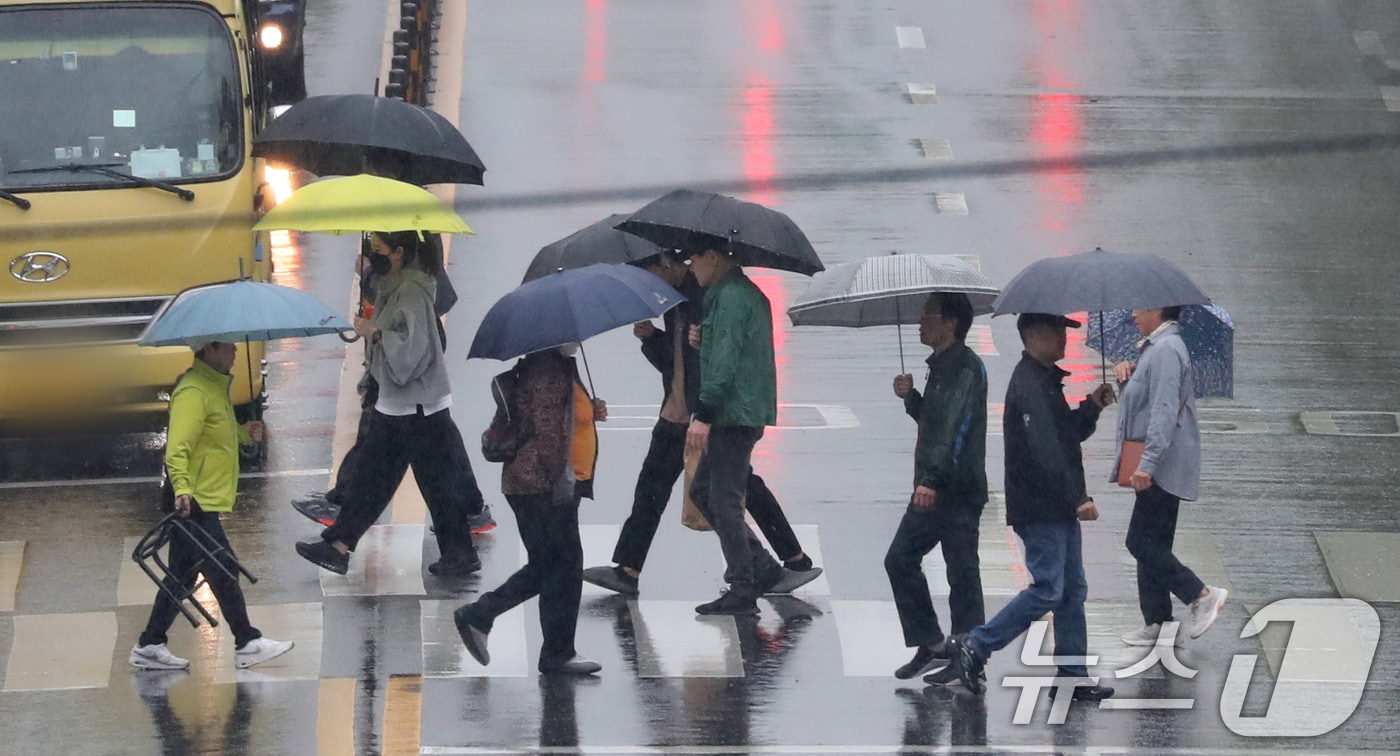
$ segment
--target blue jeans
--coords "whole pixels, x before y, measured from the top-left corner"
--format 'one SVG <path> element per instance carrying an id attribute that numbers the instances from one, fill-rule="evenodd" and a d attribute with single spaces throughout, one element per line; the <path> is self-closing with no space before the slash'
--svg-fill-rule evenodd
<path id="1" fill-rule="evenodd" d="M 1024 543 L 1026 565 L 1033 579 L 1032 584 L 1021 592 L 989 622 L 972 630 L 969 635 L 968 644 L 983 660 L 1008 645 L 1047 613 L 1054 613 L 1055 656 L 1083 658 L 1087 653 L 1087 632 L 1084 605 L 1088 593 L 1082 558 L 1082 537 L 1078 520 L 1070 521 L 1025 524 L 1013 528 Z M 1087 677 L 1087 668 L 1082 664 L 1060 666 L 1058 675 L 1064 677 Z"/>

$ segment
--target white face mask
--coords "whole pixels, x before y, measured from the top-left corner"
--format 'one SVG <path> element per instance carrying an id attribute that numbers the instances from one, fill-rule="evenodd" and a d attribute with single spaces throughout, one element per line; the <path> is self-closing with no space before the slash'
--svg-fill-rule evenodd
<path id="1" fill-rule="evenodd" d="M 561 345 L 557 348 L 560 354 L 567 357 L 573 357 L 581 346 L 577 343 L 569 343 L 567 344 Z"/>

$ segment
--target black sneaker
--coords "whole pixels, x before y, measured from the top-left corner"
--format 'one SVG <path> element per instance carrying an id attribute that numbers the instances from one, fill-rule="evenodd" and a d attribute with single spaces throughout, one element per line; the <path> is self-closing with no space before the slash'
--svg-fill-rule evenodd
<path id="1" fill-rule="evenodd" d="M 349 556 L 340 552 L 324 540 L 319 539 L 314 541 L 297 542 L 295 547 L 298 554 L 309 561 L 326 570 L 342 575 L 347 574 Z"/>
<path id="2" fill-rule="evenodd" d="M 985 661 L 969 646 L 967 636 L 951 636 L 945 641 L 951 669 L 957 673 L 958 678 L 967 689 L 976 694 L 980 694 L 983 690 L 983 679 L 981 675 Z"/>
<path id="3" fill-rule="evenodd" d="M 918 647 L 914 656 L 910 661 L 897 669 L 894 674 L 897 679 L 906 680 L 929 672 L 939 667 L 946 666 L 948 656 L 945 642 L 941 641 L 933 645 L 923 645 Z"/>
<path id="4" fill-rule="evenodd" d="M 697 606 L 696 613 L 703 615 L 758 615 L 759 611 L 755 598 L 751 596 L 746 596 L 732 590 L 725 590 L 716 600 Z"/>
<path id="5" fill-rule="evenodd" d="M 639 583 L 638 578 L 631 576 L 620 566 L 598 566 L 585 569 L 582 574 L 582 579 L 586 582 L 615 592 L 627 596 L 639 596 Z"/>
<path id="6" fill-rule="evenodd" d="M 478 571 L 482 568 L 482 563 L 478 554 L 473 552 L 467 558 L 449 559 L 440 559 L 430 564 L 427 569 L 431 575 L 442 577 L 458 577 L 465 576 Z"/>
<path id="7" fill-rule="evenodd" d="M 487 666 L 490 662 L 490 655 L 487 646 L 489 631 L 482 629 L 471 621 L 474 603 L 469 603 L 463 605 L 454 611 L 454 624 L 469 654 L 482 666 Z"/>
<path id="8" fill-rule="evenodd" d="M 1072 701 L 1085 701 L 1096 702 L 1112 697 L 1115 691 L 1112 687 L 1100 685 L 1078 686 L 1073 688 Z M 1052 701 L 1056 698 L 1060 690 L 1060 686 L 1054 686 L 1049 689 Z"/>
<path id="9" fill-rule="evenodd" d="M 294 500 L 292 504 L 295 510 L 315 522 L 324 526 L 329 527 L 334 524 L 340 511 L 340 506 L 329 501 L 324 493 L 313 493 L 302 499 Z"/>
<path id="10" fill-rule="evenodd" d="M 795 572 L 804 572 L 813 569 L 813 562 L 810 556 L 803 553 L 800 556 L 784 561 L 784 567 Z"/>

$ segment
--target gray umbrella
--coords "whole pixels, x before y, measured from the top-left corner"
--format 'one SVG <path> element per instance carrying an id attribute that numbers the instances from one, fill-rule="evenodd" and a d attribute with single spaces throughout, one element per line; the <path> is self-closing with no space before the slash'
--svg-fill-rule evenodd
<path id="1" fill-rule="evenodd" d="M 598 263 L 638 263 L 661 254 L 662 248 L 638 236 L 613 228 L 630 216 L 626 214 L 614 214 L 541 248 L 527 269 L 522 284 L 558 271 L 579 268 Z"/>
<path id="2" fill-rule="evenodd" d="M 994 304 L 994 314 L 1025 313 L 1067 314 L 1076 312 L 1127 309 L 1152 309 L 1183 305 L 1208 304 L 1210 300 L 1179 267 L 1164 259 L 1151 254 L 1125 254 L 1096 249 L 1091 252 L 1039 260 L 1026 267 L 1008 283 Z"/>
<path id="3" fill-rule="evenodd" d="M 992 312 L 992 303 L 1000 291 L 983 274 L 959 257 L 936 255 L 895 254 L 836 265 L 818 275 L 787 311 L 794 325 L 857 327 L 911 324 L 919 322 L 927 297 L 934 292 L 964 293 L 969 297 L 975 314 L 986 314 Z M 902 330 L 900 336 L 901 370 L 903 365 Z"/>

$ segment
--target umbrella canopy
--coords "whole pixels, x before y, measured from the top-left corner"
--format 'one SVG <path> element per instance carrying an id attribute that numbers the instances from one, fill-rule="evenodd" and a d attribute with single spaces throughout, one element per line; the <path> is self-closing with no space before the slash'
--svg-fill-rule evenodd
<path id="1" fill-rule="evenodd" d="M 611 329 L 656 317 L 684 301 L 681 294 L 655 276 L 635 266 L 618 264 L 594 264 L 586 267 L 563 271 L 523 284 L 497 301 L 483 318 L 467 357 L 505 360 L 560 345 L 578 342 Z"/>
<path id="2" fill-rule="evenodd" d="M 1195 397 L 1233 397 L 1233 346 L 1234 326 L 1228 312 L 1214 304 L 1183 306 L 1179 324 L 1191 360 Z M 1127 360 L 1136 362 L 1140 355 L 1137 345 L 1143 336 L 1135 324 L 1130 310 L 1116 310 L 1106 312 L 1090 313 L 1086 342 L 1092 348 L 1098 349 L 1107 359 L 1115 363 Z"/>
<path id="3" fill-rule="evenodd" d="M 138 341 L 141 346 L 173 346 L 208 340 L 231 343 L 312 336 L 353 330 L 353 326 L 328 306 L 310 294 L 294 288 L 242 279 L 235 281 L 205 285 L 186 289 L 167 305 Z"/>
<path id="4" fill-rule="evenodd" d="M 1036 261 L 1016 275 L 1004 288 L 994 305 L 994 314 L 1035 312 L 1053 314 L 1122 309 L 1146 309 L 1209 303 L 1209 299 L 1175 264 L 1154 255 L 1117 253 L 1097 249 L 1091 252 Z"/>
<path id="5" fill-rule="evenodd" d="M 710 192 L 677 189 L 651 202 L 617 225 L 618 229 L 644 238 L 664 248 L 672 248 L 695 254 L 711 249 L 731 252 L 739 264 L 784 270 L 810 275 L 825 269 L 806 236 L 787 215 L 761 205 Z"/>
<path id="6" fill-rule="evenodd" d="M 872 257 L 856 262 L 838 264 L 818 275 L 787 311 L 794 325 L 861 327 L 918 323 L 929 294 L 936 292 L 964 293 L 971 300 L 975 314 L 988 314 L 999 291 L 983 274 L 961 258 L 951 256 L 904 254 Z"/>
<path id="7" fill-rule="evenodd" d="M 369 170 L 417 185 L 438 183 L 483 184 L 484 165 L 460 131 L 436 111 L 393 98 L 362 94 L 313 96 L 297 103 L 272 122 L 254 140 L 253 155 L 284 162 L 319 175 L 355 175 Z"/>
<path id="8" fill-rule="evenodd" d="M 594 264 L 636 263 L 661 254 L 663 248 L 638 236 L 618 230 L 614 227 L 627 218 L 627 214 L 613 214 L 540 249 L 527 270 L 522 282 L 527 282 L 564 269 L 579 268 Z"/>
<path id="9" fill-rule="evenodd" d="M 408 231 L 469 234 L 474 233 L 461 217 L 434 195 L 420 187 L 400 181 L 364 174 L 354 176 L 325 179 L 307 185 L 295 191 L 254 225 L 254 230 L 287 230 L 338 233 L 373 231 Z"/>

